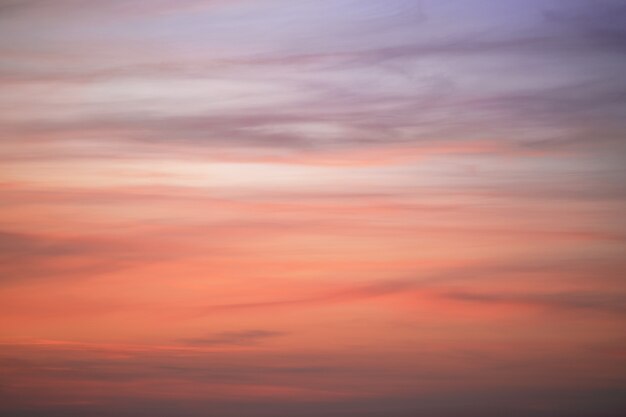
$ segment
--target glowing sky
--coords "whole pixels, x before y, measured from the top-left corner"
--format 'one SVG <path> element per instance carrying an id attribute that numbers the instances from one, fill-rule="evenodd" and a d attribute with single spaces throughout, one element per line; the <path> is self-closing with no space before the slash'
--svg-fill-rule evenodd
<path id="1" fill-rule="evenodd" d="M 0 0 L 0 416 L 23 417 L 618 417 L 626 415 L 626 167 L 626 2 L 611 0 Z"/>

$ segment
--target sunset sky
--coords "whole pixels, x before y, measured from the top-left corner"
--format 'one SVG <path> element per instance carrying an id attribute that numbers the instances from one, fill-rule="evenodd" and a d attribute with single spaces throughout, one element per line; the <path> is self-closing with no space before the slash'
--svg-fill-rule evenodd
<path id="1" fill-rule="evenodd" d="M 626 1 L 615 0 L 0 0 L 0 415 L 10 417 L 623 417 L 626 407 Z"/>

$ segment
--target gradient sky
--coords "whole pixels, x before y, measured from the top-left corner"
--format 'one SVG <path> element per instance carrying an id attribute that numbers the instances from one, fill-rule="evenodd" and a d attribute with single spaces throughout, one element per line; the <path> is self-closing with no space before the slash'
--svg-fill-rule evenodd
<path id="1" fill-rule="evenodd" d="M 626 1 L 613 0 L 0 0 L 0 415 L 16 417 L 618 417 L 626 415 Z"/>

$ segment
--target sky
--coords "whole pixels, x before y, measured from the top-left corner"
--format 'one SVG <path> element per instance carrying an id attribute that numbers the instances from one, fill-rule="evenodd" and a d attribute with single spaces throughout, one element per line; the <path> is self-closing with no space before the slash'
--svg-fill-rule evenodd
<path id="1" fill-rule="evenodd" d="M 27 417 L 616 417 L 626 415 L 626 13 L 626 2 L 613 0 L 0 0 L 0 411 L 0 416 Z"/>

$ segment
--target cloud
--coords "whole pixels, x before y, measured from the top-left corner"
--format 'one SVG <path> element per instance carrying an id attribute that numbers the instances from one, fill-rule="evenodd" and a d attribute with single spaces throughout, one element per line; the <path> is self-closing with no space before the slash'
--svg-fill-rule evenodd
<path id="1" fill-rule="evenodd" d="M 0 338 L 0 413 L 18 417 L 114 416 L 379 417 L 492 417 L 504 415 L 542 417 L 614 417 L 624 408 L 621 330 L 624 319 L 622 249 L 626 234 L 623 227 L 625 120 L 624 4 L 611 0 L 478 0 L 474 1 L 342 0 L 111 0 L 0 0 L 0 83 L 4 92 L 0 99 L 0 262 L 3 334 Z"/>
<path id="2" fill-rule="evenodd" d="M 57 0 L 52 4 L 46 0 L 3 0 L 0 4 L 0 16 L 12 16 L 36 13 L 47 13 L 47 15 L 65 12 L 81 12 L 87 15 L 94 13 L 101 18 L 103 14 L 109 14 L 113 16 L 138 15 L 143 17 L 165 13 L 186 12 L 208 9 L 225 4 L 224 0 L 158 0 L 154 1 L 140 0 L 114 0 L 103 3 L 94 3 L 88 0 Z"/>
<path id="3" fill-rule="evenodd" d="M 60 68 L 56 65 L 18 65 L 3 69 L 9 87 L 23 89 L 32 83 L 75 83 L 68 91 L 83 98 L 76 106 L 64 105 L 68 114 L 56 120 L 46 120 L 41 114 L 24 117 L 24 123 L 6 120 L 3 137 L 62 142 L 75 136 L 100 137 L 136 146 L 136 155 L 123 154 L 126 158 L 152 154 L 165 144 L 170 155 L 213 154 L 220 150 L 231 151 L 213 157 L 241 161 L 262 160 L 323 161 L 343 158 L 352 151 L 384 154 L 388 147 L 399 152 L 428 144 L 427 149 L 457 143 L 471 148 L 474 142 L 487 139 L 497 144 L 491 154 L 495 157 L 541 151 L 551 156 L 566 149 L 584 153 L 592 149 L 615 149 L 625 127 L 623 123 L 623 66 L 612 46 L 620 44 L 617 21 L 622 11 L 618 3 L 604 2 L 601 8 L 578 2 L 573 6 L 558 1 L 527 25 L 515 26 L 510 32 L 498 27 L 488 31 L 445 36 L 426 36 L 434 29 L 426 24 L 419 32 L 401 37 L 387 36 L 375 45 L 364 44 L 354 35 L 345 50 L 315 51 L 325 44 L 322 34 L 298 55 L 286 50 L 212 58 L 201 54 L 182 57 L 162 49 L 156 60 L 151 53 L 135 54 L 113 67 L 110 59 Z M 215 95 L 217 83 L 198 101 L 188 92 L 172 102 L 172 97 L 154 96 L 165 84 L 195 85 L 196 92 L 210 80 L 239 86 L 222 98 Z M 117 157 L 95 142 L 88 157 Z M 405 17 L 404 13 L 389 12 L 368 6 L 391 22 Z M 616 41 L 595 41 L 598 33 L 606 33 Z M 468 71 L 457 71 L 455 61 L 465 62 Z M 400 1 L 393 11 L 413 7 Z M 232 111 L 224 110 L 232 102 L 241 104 Z M 255 91 L 259 85 L 272 85 L 270 90 Z M 108 96 L 102 92 L 119 90 L 125 93 Z M 284 3 L 267 5 L 281 11 Z M 248 103 L 239 93 L 259 101 Z M 172 116 L 171 109 L 188 109 Z M 507 72 L 509 83 L 497 75 Z M 592 69 L 588 62 L 603 63 Z M 222 104 L 209 106 L 214 101 Z"/>
<path id="4" fill-rule="evenodd" d="M 472 303 L 487 304 L 495 304 L 524 305 L 545 308 L 555 310 L 569 311 L 576 310 L 593 312 L 622 314 L 626 313 L 626 302 L 623 294 L 615 293 L 596 293 L 591 291 L 581 292 L 565 292 L 532 294 L 516 293 L 481 293 L 471 292 L 455 291 L 442 294 L 445 298 Z"/>
<path id="5" fill-rule="evenodd" d="M 496 348 L 481 346 L 482 357 L 468 361 L 467 357 L 450 354 L 450 346 L 430 351 L 423 346 L 384 355 L 366 350 L 343 352 L 341 364 L 337 364 L 338 356 L 320 352 L 261 352 L 243 351 L 186 353 L 151 349 L 129 352 L 123 348 L 99 350 L 82 349 L 65 345 L 1 344 L 0 370 L 11 379 L 2 386 L 3 409 L 14 415 L 59 415 L 86 414 L 107 417 L 114 415 L 131 416 L 155 415 L 175 416 L 182 411 L 187 415 L 201 416 L 219 409 L 224 414 L 245 415 L 257 417 L 288 416 L 299 410 L 306 415 L 362 415 L 381 417 L 390 412 L 399 416 L 421 414 L 448 417 L 459 415 L 496 416 L 503 410 L 545 417 L 555 415 L 565 417 L 573 412 L 585 417 L 612 416 L 623 404 L 616 366 L 604 363 L 598 350 L 568 349 L 556 346 L 541 350 L 521 348 L 509 356 Z M 607 377 L 590 377 L 586 372 L 590 366 L 599 367 Z M 537 403 L 547 411 L 537 414 Z M 390 354 L 399 360 L 387 362 Z M 573 376 L 578 381 L 573 387 L 570 381 Z"/>
<path id="6" fill-rule="evenodd" d="M 183 339 L 179 340 L 184 344 L 198 346 L 226 346 L 231 345 L 242 346 L 255 345 L 270 339 L 287 335 L 288 333 L 277 331 L 273 331 L 254 329 L 252 330 L 234 331 L 217 333 L 207 337 Z"/>
<path id="7" fill-rule="evenodd" d="M 314 295 L 295 298 L 275 299 L 241 303 L 215 304 L 198 307 L 193 308 L 191 315 L 197 317 L 222 312 L 242 312 L 258 310 L 267 310 L 287 308 L 294 308 L 311 307 L 354 302 L 373 299 L 415 290 L 416 282 L 405 280 L 390 280 L 361 285 L 355 285 L 351 287 L 343 288 L 331 288 L 318 294 Z M 188 316 L 189 312 L 183 315 Z"/>
<path id="8" fill-rule="evenodd" d="M 115 255 L 114 245 L 109 246 L 109 242 L 79 238 L 64 238 L 2 231 L 0 235 L 0 245 L 2 265 L 0 269 L 3 283 L 19 283 L 23 280 L 49 278 L 72 277 L 99 274 L 116 270 L 128 266 L 128 261 L 120 254 Z M 76 257 L 87 262 L 72 262 Z M 68 260 L 67 264 L 63 265 L 63 260 Z"/>
<path id="9" fill-rule="evenodd" d="M 172 257 L 172 252 L 154 251 L 160 247 L 169 246 L 162 244 L 152 247 L 136 237 L 113 238 L 91 233 L 76 234 L 68 236 L 42 233 L 21 233 L 2 231 L 0 237 L 1 261 L 0 272 L 2 285 L 18 285 L 35 281 L 44 281 L 48 280 L 60 282 L 70 279 L 84 279 L 130 268 L 139 264 L 144 266 L 156 261 Z"/>

